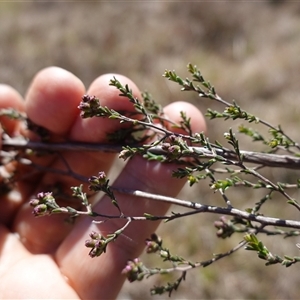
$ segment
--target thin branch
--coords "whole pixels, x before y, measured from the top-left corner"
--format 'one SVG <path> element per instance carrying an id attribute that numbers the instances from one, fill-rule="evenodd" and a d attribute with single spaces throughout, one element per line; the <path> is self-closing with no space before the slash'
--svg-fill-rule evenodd
<path id="1" fill-rule="evenodd" d="M 93 151 L 119 153 L 122 149 L 122 145 L 102 144 L 84 143 L 78 142 L 56 143 L 48 143 L 28 141 L 26 140 L 13 138 L 2 141 L 3 149 L 7 150 L 12 149 L 28 149 L 48 151 Z M 258 164 L 271 167 L 295 169 L 300 169 L 300 158 L 293 156 L 247 151 L 240 150 L 240 154 L 242 155 L 243 162 Z M 213 152 L 204 147 L 189 147 L 190 153 L 186 156 L 195 156 L 201 158 L 215 158 L 217 155 L 233 161 L 239 161 L 239 160 L 235 152 L 228 149 L 213 148 Z M 164 155 L 168 153 L 159 146 L 154 146 L 144 151 L 159 155 Z"/>
<path id="2" fill-rule="evenodd" d="M 121 189 L 114 187 L 113 190 L 125 194 L 129 194 L 134 196 L 141 197 L 158 201 L 161 201 L 185 207 L 194 209 L 194 211 L 181 214 L 177 214 L 169 216 L 154 216 L 155 220 L 161 219 L 165 219 L 169 220 L 178 218 L 193 214 L 204 213 L 211 213 L 215 214 L 228 215 L 241 218 L 243 219 L 260 223 L 263 226 L 271 226 L 291 228 L 296 228 L 300 229 L 300 221 L 292 220 L 287 220 L 276 218 L 253 214 L 231 207 L 221 207 L 209 205 L 204 205 L 199 203 L 160 195 L 148 193 L 136 190 L 136 191 Z M 132 220 L 142 220 L 142 218 L 134 217 L 133 216 Z"/>

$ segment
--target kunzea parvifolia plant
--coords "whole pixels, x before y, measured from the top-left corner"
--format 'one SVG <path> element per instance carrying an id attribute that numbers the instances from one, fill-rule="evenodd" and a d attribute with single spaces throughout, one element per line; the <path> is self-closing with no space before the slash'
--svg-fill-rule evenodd
<path id="1" fill-rule="evenodd" d="M 115 78 L 111 78 L 110 85 L 119 90 L 120 94 L 134 105 L 137 114 L 117 111 L 101 105 L 101 100 L 92 95 L 83 95 L 79 108 L 82 118 L 110 118 L 131 125 L 107 134 L 112 144 L 95 144 L 71 142 L 65 143 L 47 143 L 47 130 L 31 122 L 23 113 L 10 109 L 3 109 L 0 114 L 12 118 L 26 120 L 29 130 L 33 131 L 41 137 L 41 142 L 12 138 L 4 134 L 2 139 L 1 166 L 5 167 L 12 162 L 28 165 L 38 169 L 42 167 L 35 161 L 31 160 L 32 155 L 51 155 L 65 151 L 106 151 L 119 153 L 119 159 L 126 161 L 137 155 L 141 156 L 146 160 L 158 161 L 162 164 L 172 162 L 178 166 L 173 171 L 172 176 L 179 178 L 186 178 L 190 186 L 205 182 L 217 200 L 210 199 L 210 205 L 201 203 L 201 196 L 193 201 L 174 198 L 147 192 L 122 189 L 110 185 L 110 180 L 102 170 L 88 178 L 80 176 L 72 171 L 72 165 L 68 167 L 65 175 L 75 177 L 88 185 L 92 193 L 104 192 L 111 200 L 111 205 L 115 207 L 117 213 L 113 215 L 95 211 L 89 197 L 83 190 L 82 185 L 70 187 L 74 199 L 69 206 L 60 206 L 53 191 L 40 192 L 29 202 L 33 209 L 33 217 L 50 216 L 54 214 L 65 214 L 68 221 L 75 222 L 77 217 L 81 215 L 89 216 L 92 222 L 108 222 L 112 219 L 123 219 L 125 224 L 116 230 L 105 235 L 94 231 L 86 238 L 87 255 L 94 259 L 108 251 L 108 245 L 120 237 L 128 225 L 136 221 L 153 222 L 160 220 L 167 222 L 174 222 L 197 214 L 200 225 L 202 214 L 213 214 L 217 216 L 212 225 L 215 231 L 216 238 L 227 239 L 235 235 L 241 235 L 240 242 L 224 253 L 212 254 L 210 258 L 204 261 L 192 261 L 179 255 L 164 245 L 163 238 L 154 233 L 144 237 L 146 254 L 156 254 L 161 267 L 148 267 L 139 257 L 132 257 L 124 267 L 121 276 L 126 276 L 130 282 L 141 281 L 152 276 L 164 276 L 171 273 L 176 274 L 173 281 L 161 286 L 154 286 L 150 291 L 152 295 L 166 293 L 171 295 L 187 277 L 187 273 L 192 269 L 206 267 L 221 259 L 231 256 L 238 250 L 247 250 L 255 252 L 259 259 L 264 260 L 266 265 L 278 264 L 289 267 L 300 261 L 300 257 L 294 257 L 287 254 L 277 255 L 263 243 L 263 237 L 269 235 L 277 235 L 280 239 L 300 235 L 300 221 L 291 219 L 284 215 L 284 209 L 280 217 L 267 214 L 268 210 L 263 210 L 276 194 L 286 199 L 275 205 L 287 205 L 300 212 L 300 204 L 291 194 L 300 187 L 300 179 L 295 178 L 293 182 L 274 182 L 267 176 L 265 170 L 271 168 L 300 169 L 300 146 L 279 125 L 273 126 L 268 122 L 246 111 L 236 101 L 228 102 L 219 95 L 213 85 L 205 79 L 196 66 L 188 64 L 188 71 L 192 79 L 183 79 L 173 71 L 166 70 L 163 76 L 178 85 L 181 90 L 192 93 L 210 103 L 214 102 L 214 107 L 220 107 L 219 111 L 207 108 L 206 115 L 207 119 L 224 121 L 229 120 L 240 123 L 236 130 L 229 128 L 222 133 L 224 142 L 212 141 L 202 132 L 192 132 L 191 121 L 184 111 L 181 112 L 181 120 L 178 124 L 172 123 L 173 127 L 180 128 L 182 133 L 173 133 L 166 124 L 171 121 L 165 116 L 160 105 L 153 99 L 150 93 L 144 92 L 141 101 L 134 96 L 129 86 L 124 86 Z M 115 192 L 146 198 L 154 202 L 166 202 L 173 205 L 173 211 L 165 215 L 153 215 L 146 211 L 142 215 L 134 216 L 124 214 L 115 194 Z M 232 201 L 229 191 L 241 187 L 245 190 L 249 189 L 262 191 L 260 198 L 247 201 L 246 208 L 237 201 Z M 18 178 L 14 172 L 8 173 L 1 180 L 1 193 L 9 192 Z M 237 133 L 262 146 L 263 151 L 258 151 L 241 149 Z M 259 125 L 266 129 L 264 134 L 252 128 Z M 176 211 L 176 207 L 184 207 L 185 211 L 180 210 Z M 59 170 L 49 169 L 46 172 L 56 172 Z M 185 226 L 182 220 L 179 226 Z M 294 246 L 300 248 L 300 243 Z"/>

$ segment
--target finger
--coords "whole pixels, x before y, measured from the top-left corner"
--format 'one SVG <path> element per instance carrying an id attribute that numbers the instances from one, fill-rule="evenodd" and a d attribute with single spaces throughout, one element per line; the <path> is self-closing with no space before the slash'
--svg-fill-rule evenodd
<path id="1" fill-rule="evenodd" d="M 112 120 L 99 118 L 89 119 L 82 119 L 79 110 L 70 110 L 72 117 L 64 118 L 66 110 L 61 111 L 62 102 L 68 104 L 68 106 L 77 108 L 82 96 L 82 89 L 78 89 L 78 84 L 70 74 L 60 69 L 59 73 L 63 72 L 66 74 L 59 74 L 59 80 L 54 81 L 37 78 L 30 90 L 27 107 L 30 118 L 36 123 L 55 133 L 54 137 L 67 140 L 79 141 L 96 142 L 100 143 L 107 142 L 107 129 L 114 131 L 123 126 L 118 122 L 112 122 Z M 48 192 L 57 187 L 60 193 L 70 196 L 71 192 L 70 187 L 79 185 L 83 183 L 78 177 L 85 181 L 88 177 L 98 173 L 101 170 L 108 171 L 112 164 L 116 154 L 107 153 L 81 152 L 69 151 L 71 152 L 62 152 L 60 156 L 51 161 L 51 168 L 61 172 L 65 171 L 65 176 L 49 172 L 44 175 L 35 189 L 34 193 L 42 191 Z M 66 217 L 58 215 L 47 218 L 40 218 L 34 219 L 32 216 L 32 209 L 27 202 L 20 211 L 14 227 L 20 235 L 24 245 L 34 253 L 42 253 L 54 251 L 54 250 L 72 228 L 72 224 L 64 221 Z M 112 76 L 101 76 L 91 84 L 88 93 L 96 96 L 100 98 L 106 106 L 116 109 L 127 109 L 133 111 L 134 109 L 132 104 L 128 105 L 129 101 L 124 98 L 119 96 L 117 89 L 109 86 L 109 80 Z M 78 201 L 73 204 L 67 201 L 62 202 L 63 198 L 59 196 L 55 198 L 61 205 L 76 206 L 81 205 Z M 37 112 L 44 110 L 49 106 L 48 112 L 55 116 L 54 120 L 47 113 L 41 117 Z M 118 76 L 123 84 L 134 84 L 124 77 Z M 69 80 L 73 86 L 72 88 L 67 87 L 67 93 L 64 89 Z M 139 94 L 137 87 L 133 86 L 136 95 Z M 41 88 L 47 82 L 46 92 Z M 55 74 L 46 74 L 51 79 Z M 62 123 L 62 128 L 59 127 L 58 123 Z M 48 86 L 53 84 L 52 89 Z M 50 123 L 55 121 L 55 125 Z M 43 101 L 40 100 L 43 95 Z"/>
<path id="2" fill-rule="evenodd" d="M 16 235 L 9 232 L 7 228 L 0 224 L 0 244 L 1 256 L 0 273 L 0 277 L 5 274 L 14 263 L 19 260 L 27 258 L 29 254 L 19 241 Z"/>
<path id="3" fill-rule="evenodd" d="M 83 83 L 79 79 L 69 72 L 60 68 L 55 67 L 51 67 L 42 70 L 35 76 L 28 90 L 25 101 L 25 110 L 29 119 L 36 125 L 44 127 L 49 131 L 51 140 L 58 141 L 63 140 L 74 122 L 78 114 L 77 107 L 85 90 Z M 23 196 L 27 198 L 37 186 L 42 177 L 39 171 L 36 176 L 27 176 L 27 178 L 21 181 L 20 185 L 22 189 Z M 47 166 L 55 160 L 55 155 L 29 157 L 37 164 L 41 166 Z M 39 137 L 31 131 L 25 133 L 28 138 L 37 140 Z M 24 175 L 31 174 L 34 170 L 28 168 L 23 171 Z"/>
<path id="4" fill-rule="evenodd" d="M 0 184 L 1 202 L 0 219 L 0 223 L 8 225 L 11 219 L 14 214 L 21 204 L 21 199 L 20 195 L 17 190 L 11 192 L 12 185 L 8 182 L 11 175 L 15 170 L 15 163 L 7 163 L 3 161 L 0 167 Z M 20 112 L 24 112 L 24 102 L 22 98 L 19 93 L 9 86 L 4 84 L 0 84 L 0 109 L 6 109 L 11 108 Z M 20 126 L 20 122 L 18 120 L 12 119 L 6 116 L 0 116 L 1 132 L 1 136 L 4 131 L 10 136 L 18 135 Z"/>
<path id="5" fill-rule="evenodd" d="M 4 226 L 0 225 L 0 250 L 1 254 L 0 275 L 0 299 L 22 299 L 25 295 L 30 296 L 31 299 L 41 299 L 46 296 L 53 299 L 78 299 L 78 295 L 71 289 L 57 267 L 51 256 L 45 255 L 38 256 L 30 254 L 20 242 L 16 234 L 13 234 L 7 230 Z"/>
<path id="6" fill-rule="evenodd" d="M 121 227 L 125 222 L 109 220 L 105 223 L 99 224 L 92 223 L 90 219 L 86 218 L 76 225 L 73 230 L 60 247 L 56 255 L 57 262 L 61 268 L 62 272 L 69 280 L 81 298 L 91 299 L 96 298 L 106 298 L 110 299 L 115 298 L 125 278 L 120 274 L 128 259 L 132 259 L 138 256 L 144 247 L 144 241 L 148 236 L 155 231 L 159 223 L 157 222 L 133 222 L 126 229 L 123 234 L 129 238 L 119 237 L 115 242 L 108 245 L 107 252 L 94 260 L 87 256 L 87 249 L 83 246 L 91 231 L 101 232 L 105 235 L 113 232 Z M 186 181 L 172 177 L 172 170 L 177 169 L 176 164 L 163 164 L 156 162 L 145 160 L 137 156 L 130 160 L 114 184 L 115 187 L 136 190 L 140 190 L 170 196 L 176 196 Z M 136 216 L 141 216 L 146 212 L 155 215 L 163 215 L 169 207 L 169 205 L 127 195 L 123 195 L 116 193 L 117 199 L 122 211 L 125 215 Z M 179 111 L 185 111 L 188 117 L 192 117 L 192 130 L 199 132 L 205 130 L 205 123 L 202 115 L 194 106 L 181 102 L 172 104 L 165 109 L 167 115 L 175 121 L 180 118 Z M 111 203 L 110 199 L 105 197 L 95 206 L 94 210 L 103 214 L 112 215 L 117 215 L 116 210 Z M 77 275 L 80 271 L 81 277 Z"/>
<path id="7" fill-rule="evenodd" d="M 51 133 L 50 140 L 62 140 L 70 129 L 78 114 L 77 107 L 85 91 L 84 86 L 80 80 L 70 73 L 62 69 L 55 67 L 51 67 L 43 70 L 38 73 L 33 80 L 27 92 L 25 104 L 25 110 L 29 119 L 34 123 L 47 129 Z M 32 208 L 29 207 L 28 198 L 40 188 L 43 177 L 42 172 L 30 167 L 21 167 L 19 173 L 22 172 L 21 179 L 18 183 L 22 195 L 23 201 L 26 201 L 20 209 L 14 221 L 13 230 L 19 233 L 22 242 L 26 245 L 33 241 L 37 244 L 43 244 L 42 234 L 46 235 L 53 230 L 49 225 L 50 219 L 46 221 L 41 221 L 41 219 L 35 219 L 32 213 Z M 42 155 L 44 156 L 29 157 L 34 163 L 43 167 L 47 167 L 56 160 L 56 155 Z M 63 232 L 70 230 L 71 225 L 64 222 L 61 227 L 61 231 L 57 233 L 58 237 L 62 231 Z M 61 222 L 62 216 L 56 216 L 50 221 L 57 222 Z M 34 139 L 39 138 L 30 132 L 24 132 L 27 136 Z M 40 228 L 40 234 L 36 233 Z"/>
<path id="8" fill-rule="evenodd" d="M 0 109 L 4 109 L 11 108 L 20 112 L 24 112 L 24 103 L 23 99 L 19 93 L 11 87 L 7 85 L 3 84 L 0 84 Z M 13 135 L 18 134 L 18 131 L 20 123 L 18 120 L 12 119 L 6 116 L 1 116 L 0 118 L 0 122 L 3 129 L 6 133 L 12 136 Z"/>
<path id="9" fill-rule="evenodd" d="M 81 98 L 85 91 L 83 83 L 75 76 L 66 70 L 56 67 L 52 67 L 41 70 L 35 77 L 26 95 L 26 112 L 29 118 L 36 124 L 45 127 L 53 134 L 64 136 L 67 134 L 74 122 L 78 114 L 77 106 L 81 100 Z"/>
<path id="10" fill-rule="evenodd" d="M 123 86 L 128 85 L 132 90 L 133 96 L 141 99 L 141 95 L 139 90 L 135 84 L 125 76 L 113 74 L 105 74 L 96 79 L 91 85 L 88 91 L 88 95 L 94 95 L 99 98 L 101 106 L 105 107 L 106 106 L 117 111 L 135 112 L 135 110 L 132 103 L 125 97 L 120 96 L 120 91 L 116 88 L 109 85 L 111 79 L 115 78 L 120 81 Z M 127 124 L 120 125 L 120 120 L 113 120 L 105 118 L 88 118 L 86 119 L 78 118 L 71 131 L 70 132 L 70 138 L 74 140 L 90 142 L 99 142 L 99 140 L 103 142 L 108 142 L 107 135 L 108 133 L 112 133 L 119 128 L 123 128 Z"/>

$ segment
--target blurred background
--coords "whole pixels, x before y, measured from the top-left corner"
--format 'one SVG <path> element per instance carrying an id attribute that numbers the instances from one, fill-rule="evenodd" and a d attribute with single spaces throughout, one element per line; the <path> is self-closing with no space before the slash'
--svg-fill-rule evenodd
<path id="1" fill-rule="evenodd" d="M 187 63 L 197 64 L 204 76 L 216 87 L 218 94 L 228 101 L 234 99 L 246 110 L 275 125 L 280 124 L 291 137 L 298 141 L 300 74 L 300 4 L 296 1 L 175 1 L 152 1 L 42 2 L 0 2 L 0 82 L 13 85 L 23 96 L 36 72 L 51 65 L 62 67 L 74 73 L 88 86 L 98 75 L 114 72 L 124 74 L 136 82 L 140 89 L 149 91 L 162 105 L 177 100 L 184 100 L 192 102 L 205 112 L 208 107 L 224 110 L 219 104 L 204 100 L 192 93 L 182 93 L 177 85 L 161 77 L 165 69 L 174 70 L 184 78 L 188 75 L 186 68 Z M 295 299 L 300 295 L 298 274 L 299 266 L 295 265 L 289 268 L 278 266 L 265 267 L 263 261 L 258 260 L 256 254 L 242 250 L 204 269 L 195 269 L 187 274 L 187 279 L 173 295 L 173 299 Z M 242 235 L 224 241 L 217 239 L 213 225 L 218 215 L 200 215 L 171 222 L 160 227 L 159 232 L 165 243 L 174 253 L 195 261 L 210 259 L 213 253 L 228 251 L 242 239 Z M 160 277 L 154 277 L 141 283 L 126 283 L 118 299 L 165 299 L 168 295 L 151 297 L 148 290 L 154 285 L 165 284 Z M 194 189 L 185 188 L 179 198 L 218 205 L 223 205 L 222 199 L 209 189 L 207 182 L 201 182 Z M 252 206 L 264 195 L 264 191 L 254 191 L 236 188 L 230 195 L 232 204 L 241 209 Z M 300 254 L 295 245 L 300 239 L 294 238 L 284 240 L 271 238 L 266 239 L 266 244 L 275 254 L 295 256 Z M 277 217 L 298 218 L 300 214 L 286 204 L 286 199 L 275 197 L 264 213 Z M 228 128 L 238 126 L 229 122 L 208 121 L 210 139 L 224 142 L 223 133 Z M 271 170 L 267 175 L 274 181 L 296 181 L 299 172 L 287 172 L 283 170 Z M 257 150 L 256 145 L 247 140 L 242 140 L 241 149 Z M 155 267 L 156 258 L 143 256 L 143 261 Z M 296 190 L 291 196 L 300 199 Z M 175 277 L 165 277 L 170 280 Z"/>

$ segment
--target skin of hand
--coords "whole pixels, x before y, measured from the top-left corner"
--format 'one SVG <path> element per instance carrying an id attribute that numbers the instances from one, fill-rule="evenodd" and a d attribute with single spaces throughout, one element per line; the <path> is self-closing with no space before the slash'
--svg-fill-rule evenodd
<path id="1" fill-rule="evenodd" d="M 31 174 L 29 169 L 21 168 L 22 174 L 27 174 L 17 184 L 14 190 L 5 195 L 1 195 L 0 224 L 0 299 L 19 299 L 23 298 L 40 299 L 112 299 L 117 296 L 125 279 L 121 272 L 128 260 L 138 257 L 144 248 L 144 242 L 157 228 L 159 222 L 132 222 L 123 234 L 131 239 L 121 236 L 114 242 L 109 244 L 106 253 L 96 258 L 91 258 L 88 254 L 89 250 L 84 245 L 91 231 L 101 232 L 105 235 L 119 229 L 123 223 L 116 219 L 99 224 L 91 222 L 89 217 L 81 217 L 73 224 L 64 222 L 65 216 L 59 215 L 37 218 L 33 216 L 29 201 L 36 194 L 58 184 L 66 191 L 70 191 L 70 186 L 78 186 L 81 182 L 71 177 L 45 172 Z M 134 111 L 132 104 L 124 97 L 119 97 L 119 91 L 114 87 L 109 86 L 109 81 L 115 76 L 123 85 L 128 84 L 135 96 L 141 99 L 140 92 L 135 84 L 127 78 L 121 75 L 109 74 L 98 77 L 87 90 L 79 79 L 69 72 L 57 67 L 49 67 L 36 74 L 24 98 L 10 86 L 0 84 L 0 109 L 11 107 L 25 113 L 36 124 L 44 127 L 51 132 L 50 141 L 75 141 L 95 143 L 107 143 L 107 134 L 123 126 L 119 121 L 100 118 L 81 119 L 78 106 L 84 94 L 95 95 L 101 100 L 101 105 L 118 110 Z M 148 161 L 137 156 L 130 160 L 114 182 L 115 187 L 141 190 L 175 197 L 184 185 L 185 180 L 172 178 L 171 173 L 177 166 Z M 42 166 L 60 169 L 66 168 L 66 163 L 75 172 L 87 177 L 95 175 L 100 171 L 108 172 L 113 164 L 116 154 L 109 153 L 81 152 L 63 152 L 64 161 L 58 156 L 33 157 L 34 161 Z M 163 215 L 168 209 L 169 205 L 131 196 L 115 193 L 124 214 L 138 216 L 146 212 L 156 215 Z M 163 109 L 166 115 L 175 122 L 180 120 L 180 111 L 185 111 L 192 121 L 193 132 L 201 132 L 206 130 L 203 116 L 193 105 L 183 102 L 174 102 Z M 21 121 L 12 120 L 2 116 L 0 119 L 1 125 L 10 136 L 25 136 L 30 139 L 38 139 L 35 135 L 27 130 Z M 112 206 L 111 201 L 105 196 L 92 207 L 96 211 L 107 214 L 115 214 L 116 208 Z"/>

